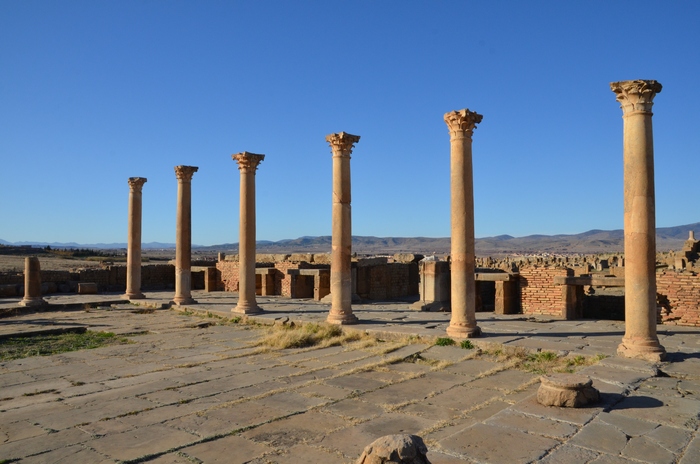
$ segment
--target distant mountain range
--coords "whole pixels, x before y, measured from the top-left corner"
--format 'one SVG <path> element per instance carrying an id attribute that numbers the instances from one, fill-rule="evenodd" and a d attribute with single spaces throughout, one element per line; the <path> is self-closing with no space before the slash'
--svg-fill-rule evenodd
<path id="1" fill-rule="evenodd" d="M 16 242 L 10 242 L 0 239 L 0 245 L 25 246 L 38 246 L 42 247 L 49 246 L 52 248 L 76 248 L 99 249 L 126 249 L 127 245 L 126 243 L 107 243 L 85 244 L 80 244 L 73 242 L 32 242 L 28 241 Z M 175 248 L 175 243 L 170 243 L 151 242 L 149 243 L 143 243 L 142 246 L 145 249 L 164 249 Z"/>
<path id="2" fill-rule="evenodd" d="M 522 237 L 513 237 L 508 235 L 480 238 L 476 240 L 476 252 L 478 256 L 524 253 L 610 253 L 623 251 L 623 230 L 591 230 L 583 233 L 572 235 L 533 235 Z M 385 237 L 353 236 L 353 251 L 362 254 L 398 253 L 403 252 L 429 254 L 441 254 L 450 252 L 450 238 L 406 237 Z M 308 253 L 329 252 L 331 248 L 331 236 L 304 237 L 275 241 L 257 241 L 257 253 Z M 700 222 L 686 225 L 662 228 L 657 228 L 657 251 L 679 250 L 687 239 L 691 230 L 700 233 Z M 59 248 L 126 249 L 126 243 L 94 244 L 31 242 L 8 242 L 0 239 L 0 244 L 19 246 L 35 246 Z M 238 243 L 202 246 L 193 245 L 193 249 L 200 252 L 237 252 Z M 171 243 L 150 242 L 142 244 L 144 249 L 173 249 L 176 245 Z"/>

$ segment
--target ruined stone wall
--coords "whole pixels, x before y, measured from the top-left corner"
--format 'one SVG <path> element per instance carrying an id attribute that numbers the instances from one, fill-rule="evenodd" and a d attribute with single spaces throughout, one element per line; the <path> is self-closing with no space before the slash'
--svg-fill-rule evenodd
<path id="1" fill-rule="evenodd" d="M 572 269 L 561 267 L 528 266 L 521 268 L 518 283 L 522 314 L 545 315 L 560 317 L 564 314 L 565 308 L 565 302 L 563 297 L 561 285 L 554 285 L 554 276 L 569 276 L 573 275 Z"/>
<path id="2" fill-rule="evenodd" d="M 694 272 L 668 270 L 657 274 L 657 295 L 660 311 L 660 321 L 665 324 L 691 326 L 700 326 L 700 275 Z"/>
<path id="3" fill-rule="evenodd" d="M 42 294 L 77 292 L 77 283 L 96 283 L 99 292 L 118 292 L 126 290 L 126 266 L 119 265 L 102 268 L 81 269 L 74 271 L 41 270 Z M 174 266 L 168 264 L 142 265 L 142 278 L 141 289 L 146 290 L 158 290 L 174 288 L 175 275 Z M 23 296 L 24 273 L 11 273 L 0 273 L 0 285 L 3 286 L 0 296 Z M 192 272 L 192 289 L 204 289 L 204 272 Z"/>
<path id="4" fill-rule="evenodd" d="M 362 299 L 383 300 L 395 299 L 418 294 L 417 263 L 390 263 L 378 265 L 357 266 L 357 293 Z M 413 273 L 414 279 L 413 283 L 411 277 Z M 412 267 L 416 268 L 411 273 Z"/>
<path id="5" fill-rule="evenodd" d="M 222 290 L 228 292 L 239 292 L 239 265 L 238 261 L 232 261 L 226 260 L 224 261 L 220 261 L 216 263 L 216 267 L 220 274 Z"/>
<path id="6" fill-rule="evenodd" d="M 313 265 L 307 262 L 301 261 L 302 262 L 285 261 L 283 262 L 276 262 L 274 266 L 278 273 L 276 277 L 276 290 L 279 285 L 279 293 L 277 294 L 287 297 L 292 297 L 291 282 L 291 276 L 287 274 L 287 270 L 292 269 L 310 269 L 328 267 L 321 265 Z"/>

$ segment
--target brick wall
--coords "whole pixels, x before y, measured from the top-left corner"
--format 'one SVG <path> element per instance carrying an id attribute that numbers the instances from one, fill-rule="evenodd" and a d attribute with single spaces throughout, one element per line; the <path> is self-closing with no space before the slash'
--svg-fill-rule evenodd
<path id="1" fill-rule="evenodd" d="M 239 292 L 239 263 L 236 261 L 217 261 L 216 267 L 220 274 L 222 286 L 222 290 L 228 292 Z"/>
<path id="2" fill-rule="evenodd" d="M 668 270 L 657 274 L 657 291 L 660 310 L 660 321 L 665 324 L 693 326 L 700 326 L 700 275 L 693 272 Z"/>
<path id="3" fill-rule="evenodd" d="M 520 268 L 520 273 L 518 283 L 522 314 L 543 315 L 562 317 L 565 313 L 565 302 L 563 296 L 561 285 L 554 285 L 554 276 L 569 276 L 573 275 L 573 270 L 568 268 L 558 267 L 536 266 L 529 266 Z"/>
<path id="4" fill-rule="evenodd" d="M 287 297 L 292 297 L 291 284 L 291 276 L 287 274 L 287 269 L 303 269 L 326 268 L 329 266 L 323 265 L 313 265 L 307 262 L 302 261 L 300 262 L 285 261 L 283 262 L 277 262 L 273 265 L 278 272 L 276 279 L 276 292 L 279 285 L 279 293 L 277 294 Z"/>

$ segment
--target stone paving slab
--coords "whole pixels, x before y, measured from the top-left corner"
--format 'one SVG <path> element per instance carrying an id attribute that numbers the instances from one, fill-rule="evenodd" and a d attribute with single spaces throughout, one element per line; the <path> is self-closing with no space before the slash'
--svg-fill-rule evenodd
<path id="1" fill-rule="evenodd" d="M 624 327 L 615 321 L 582 321 L 540 322 L 520 315 L 502 316 L 479 312 L 476 317 L 487 336 L 474 342 L 478 346 L 499 341 L 533 350 L 570 351 L 577 354 L 611 356 L 585 370 L 602 393 L 602 403 L 578 410 L 539 406 L 535 398 L 538 375 L 510 368 L 501 362 L 474 356 L 475 351 L 410 342 L 408 335 L 430 340 L 443 335 L 450 314 L 409 311 L 405 302 L 353 306 L 362 322 L 350 330 L 372 331 L 387 340 L 382 349 L 345 346 L 262 352 L 251 344 L 260 337 L 260 329 L 239 325 L 211 325 L 217 318 L 202 318 L 167 310 L 143 311 L 141 307 L 125 304 L 84 311 L 82 304 L 101 304 L 84 295 L 71 298 L 77 308 L 26 314 L 0 319 L 0 327 L 8 333 L 40 327 L 78 326 L 129 334 L 131 344 L 0 363 L 0 459 L 17 459 L 21 462 L 115 462 L 182 463 L 189 462 L 314 463 L 353 463 L 363 448 L 381 435 L 406 432 L 422 434 L 431 451 L 428 456 L 433 463 L 477 462 L 490 463 L 533 462 L 700 462 L 700 439 L 697 434 L 700 411 L 700 359 L 697 329 L 665 327 L 663 336 L 673 362 L 656 365 L 614 357 Z M 263 298 L 267 313 L 253 320 L 268 324 L 278 318 L 323 321 L 329 306 L 307 301 Z M 236 296 L 196 293 L 199 304 L 184 308 L 230 317 Z M 161 308 L 169 295 L 145 301 L 149 306 Z"/>

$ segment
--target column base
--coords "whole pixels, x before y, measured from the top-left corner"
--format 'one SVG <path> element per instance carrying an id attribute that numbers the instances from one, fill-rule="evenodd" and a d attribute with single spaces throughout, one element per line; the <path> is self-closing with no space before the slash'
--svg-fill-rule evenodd
<path id="1" fill-rule="evenodd" d="M 473 338 L 480 337 L 482 334 L 480 327 L 476 326 L 456 325 L 450 324 L 446 330 L 447 335 L 456 338 Z"/>
<path id="2" fill-rule="evenodd" d="M 191 297 L 175 297 L 172 301 L 171 303 L 180 306 L 180 305 L 189 304 L 195 304 L 198 302 Z"/>
<path id="3" fill-rule="evenodd" d="M 232 313 L 239 314 L 250 315 L 261 314 L 265 312 L 262 307 L 256 306 L 252 306 L 246 305 L 244 306 L 237 306 L 231 310 Z"/>
<path id="4" fill-rule="evenodd" d="M 635 339 L 623 338 L 622 343 L 618 346 L 617 353 L 619 356 L 645 360 L 649 362 L 655 363 L 663 361 L 666 356 L 665 348 L 659 343 L 658 339 Z"/>
<path id="5" fill-rule="evenodd" d="M 25 298 L 18 303 L 20 304 L 18 305 L 27 307 L 34 306 L 42 306 L 50 304 L 42 298 L 40 297 L 31 297 L 29 298 Z"/>
<path id="6" fill-rule="evenodd" d="M 126 299 L 132 300 L 133 299 L 145 299 L 146 297 L 144 294 L 139 292 L 140 293 L 125 293 L 125 294 L 121 296 Z"/>
<path id="7" fill-rule="evenodd" d="M 333 324 L 342 325 L 350 325 L 359 323 L 359 319 L 351 312 L 335 312 L 331 311 L 328 316 L 326 322 Z"/>

